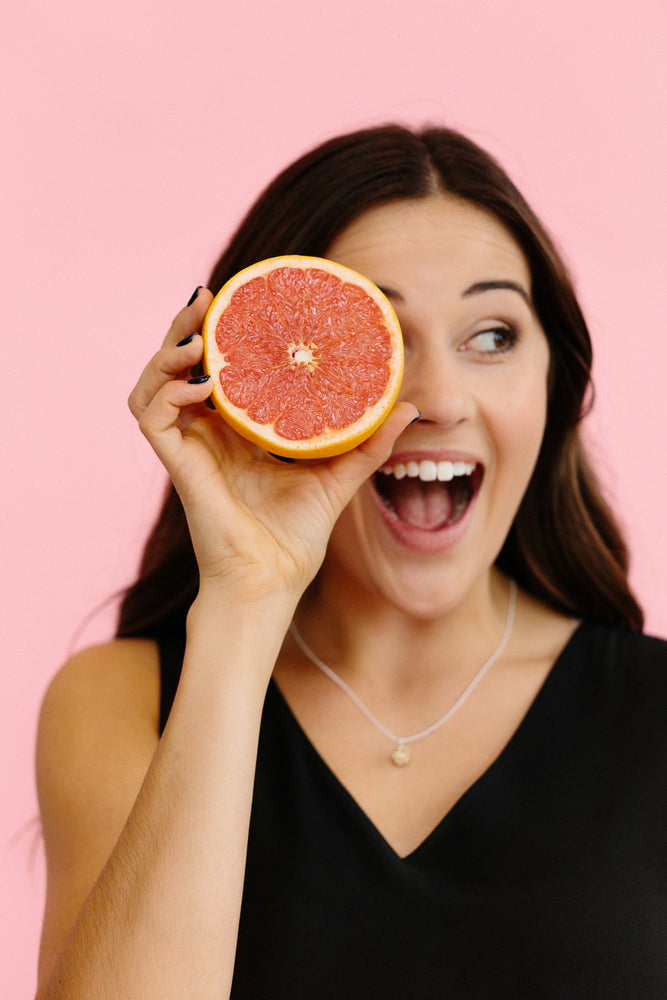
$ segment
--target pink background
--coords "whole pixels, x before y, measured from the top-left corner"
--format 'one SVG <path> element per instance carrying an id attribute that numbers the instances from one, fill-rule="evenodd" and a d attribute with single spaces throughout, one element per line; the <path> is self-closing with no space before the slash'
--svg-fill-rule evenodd
<path id="1" fill-rule="evenodd" d="M 2 672 L 2 743 L 0 964 L 6 997 L 32 994 L 43 888 L 43 873 L 32 771 L 34 732 L 42 690 L 72 647 L 108 636 L 112 618 L 103 612 L 77 634 L 89 611 L 129 580 L 161 487 L 162 474 L 124 405 L 139 368 L 196 284 L 203 282 L 219 248 L 255 193 L 286 161 L 334 132 L 394 118 L 416 124 L 429 119 L 458 126 L 499 156 L 566 249 L 595 338 L 598 397 L 589 432 L 600 470 L 628 530 L 634 554 L 633 580 L 648 611 L 648 629 L 667 636 L 667 541 L 665 537 L 664 374 L 667 358 L 664 301 L 667 220 L 665 206 L 667 19 L 665 0 L 562 0 L 558 4 L 529 0 L 344 0 L 328 5 L 296 0 L 231 4 L 228 0 L 120 0 L 104 8 L 78 0 L 52 4 L 23 0 L 1 28 L 6 50 L 0 61 L 5 212 L 2 252 L 4 331 L 9 354 L 3 385 L 9 394 L 3 448 L 5 514 L 1 525 L 5 589 L 1 609 L 7 654 Z"/>

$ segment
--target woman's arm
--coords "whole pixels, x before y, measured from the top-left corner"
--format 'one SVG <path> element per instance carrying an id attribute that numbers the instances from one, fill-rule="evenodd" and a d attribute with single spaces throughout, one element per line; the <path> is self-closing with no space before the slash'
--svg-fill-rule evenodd
<path id="1" fill-rule="evenodd" d="M 209 386 L 188 383 L 187 370 L 201 359 L 201 337 L 180 343 L 197 330 L 212 296 L 203 290 L 192 306 L 179 312 L 160 351 L 147 366 L 130 398 L 131 409 L 176 486 L 184 506 L 200 572 L 200 590 L 188 616 L 185 658 L 176 698 L 162 739 L 156 744 L 156 652 L 148 643 L 117 643 L 74 660 L 56 680 L 45 702 L 40 729 L 38 772 L 50 873 L 38 1000 L 137 998 L 220 998 L 228 995 L 232 978 L 260 719 L 266 688 L 286 630 L 300 596 L 319 568 L 333 524 L 362 481 L 387 458 L 394 440 L 416 413 L 413 407 L 401 403 L 375 436 L 347 455 L 310 466 L 276 463 L 240 438 L 203 405 Z M 153 676 L 138 692 L 134 673 Z"/>
<path id="2" fill-rule="evenodd" d="M 195 604 L 190 615 L 188 644 L 181 682 L 164 735 L 156 749 L 157 683 L 149 677 L 146 651 L 127 641 L 84 653 L 69 664 L 52 685 L 43 708 L 38 746 L 38 778 L 49 869 L 49 888 L 40 967 L 40 998 L 173 997 L 225 997 L 231 984 L 264 681 L 247 680 L 261 674 L 267 683 L 287 615 L 262 607 L 263 622 L 246 615 L 243 628 L 237 628 L 241 609 L 217 616 L 220 634 L 207 628 L 207 614 Z M 131 676 L 145 676 L 139 684 Z"/>

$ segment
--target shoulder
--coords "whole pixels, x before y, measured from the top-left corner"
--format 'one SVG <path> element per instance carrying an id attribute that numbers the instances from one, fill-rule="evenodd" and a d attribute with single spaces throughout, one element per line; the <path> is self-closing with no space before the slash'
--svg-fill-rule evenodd
<path id="1" fill-rule="evenodd" d="M 563 680 L 574 691 L 583 715 L 594 726 L 593 719 L 607 727 L 610 736 L 617 744 L 630 743 L 637 747 L 650 745 L 667 760 L 667 729 L 664 725 L 664 707 L 667 700 L 667 641 L 652 636 L 615 627 L 583 622 L 576 631 L 562 658 Z"/>
<path id="2" fill-rule="evenodd" d="M 667 681 L 667 640 L 636 631 L 584 621 L 579 627 L 574 637 L 574 652 L 582 659 L 595 664 L 610 678 L 625 679 L 639 685 L 649 684 L 664 685 Z"/>
<path id="3" fill-rule="evenodd" d="M 50 683 L 43 701 L 40 716 L 40 734 L 48 732 L 51 724 L 57 721 L 61 736 L 74 735 L 69 728 L 73 723 L 90 730 L 106 719 L 105 725 L 122 725 L 131 720 L 157 731 L 160 683 L 157 647 L 152 641 L 140 639 L 121 639 L 106 644 L 88 648 L 74 655 L 59 671 Z"/>
<path id="4" fill-rule="evenodd" d="M 47 689 L 40 712 L 36 754 L 37 782 L 44 828 L 47 833 L 50 818 L 69 806 L 75 807 L 75 800 L 94 797 L 94 789 L 112 785 L 114 769 L 118 797 L 124 797 L 124 786 L 129 785 L 136 792 L 137 775 L 145 770 L 157 746 L 160 682 L 157 649 L 149 640 L 118 640 L 84 650 L 73 657 L 60 669 Z"/>
<path id="5" fill-rule="evenodd" d="M 157 747 L 160 679 L 157 649 L 149 640 L 120 640 L 82 651 L 70 659 L 55 676 L 44 697 L 39 720 L 36 757 L 36 778 L 47 864 L 47 898 L 42 939 L 42 962 L 50 963 L 82 903 L 104 865 L 126 821 Z"/>

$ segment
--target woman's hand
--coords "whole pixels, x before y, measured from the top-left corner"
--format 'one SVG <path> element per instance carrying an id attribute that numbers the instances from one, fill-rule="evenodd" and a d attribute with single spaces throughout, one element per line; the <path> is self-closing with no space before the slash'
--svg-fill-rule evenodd
<path id="1" fill-rule="evenodd" d="M 364 480 L 386 460 L 394 441 L 415 416 L 415 407 L 400 403 L 376 434 L 350 453 L 314 463 L 284 464 L 242 438 L 204 404 L 211 391 L 211 382 L 189 382 L 189 370 L 202 360 L 203 341 L 197 332 L 213 296 L 202 288 L 193 303 L 176 316 L 161 348 L 145 368 L 128 402 L 141 428 L 170 475 L 184 505 L 203 584 L 222 580 L 246 600 L 284 591 L 298 598 L 320 567 L 334 522 Z"/>

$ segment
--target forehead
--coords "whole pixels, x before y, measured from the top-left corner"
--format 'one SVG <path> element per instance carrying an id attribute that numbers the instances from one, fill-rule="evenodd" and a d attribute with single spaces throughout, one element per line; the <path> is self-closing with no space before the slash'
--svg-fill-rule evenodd
<path id="1" fill-rule="evenodd" d="M 520 281 L 530 292 L 530 270 L 522 250 L 509 232 L 495 216 L 469 202 L 439 193 L 422 199 L 396 201 L 374 207 L 362 213 L 333 240 L 326 255 L 356 269 L 379 284 L 402 275 L 407 282 L 417 278 L 420 284 L 430 277 L 439 283 L 467 286 L 475 281 L 505 279 Z"/>

